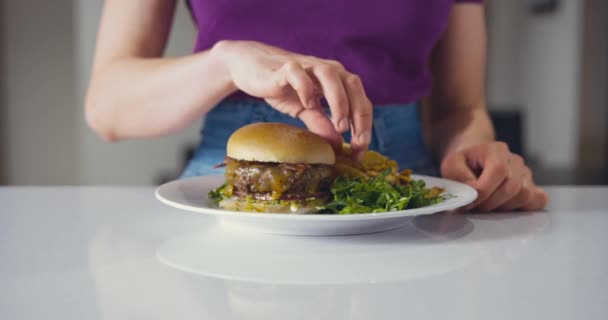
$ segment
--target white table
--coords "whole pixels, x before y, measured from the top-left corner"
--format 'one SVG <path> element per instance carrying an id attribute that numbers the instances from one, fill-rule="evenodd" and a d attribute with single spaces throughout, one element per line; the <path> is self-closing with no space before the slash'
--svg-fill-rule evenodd
<path id="1" fill-rule="evenodd" d="M 390 319 L 608 319 L 608 188 L 549 188 L 553 200 L 548 211 L 529 214 L 454 215 L 442 214 L 414 219 L 410 226 L 386 233 L 343 237 L 292 237 L 255 234 L 215 226 L 212 219 L 166 207 L 153 198 L 153 188 L 50 187 L 46 188 L 25 187 L 21 188 L 0 188 L 0 319 Z M 200 244 L 199 256 L 210 257 L 208 265 L 193 267 L 161 259 L 168 243 L 190 241 L 189 251 Z"/>

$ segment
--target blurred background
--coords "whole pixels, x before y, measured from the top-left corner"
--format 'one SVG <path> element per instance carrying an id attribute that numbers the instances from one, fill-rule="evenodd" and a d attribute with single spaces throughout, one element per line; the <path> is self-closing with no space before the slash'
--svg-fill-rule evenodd
<path id="1" fill-rule="evenodd" d="M 97 27 L 103 4 L 101 0 L 0 0 L 0 185 L 151 185 L 175 178 L 198 140 L 199 122 L 178 134 L 163 138 L 106 144 L 90 132 L 83 119 L 83 99 L 88 81 Z M 543 184 L 608 184 L 608 132 L 606 128 L 608 119 L 608 0 L 486 0 L 489 38 L 487 100 L 500 138 L 507 141 L 516 152 L 523 154 L 534 170 L 538 181 Z M 191 52 L 196 31 L 183 2 L 180 1 L 167 55 L 183 55 Z"/>

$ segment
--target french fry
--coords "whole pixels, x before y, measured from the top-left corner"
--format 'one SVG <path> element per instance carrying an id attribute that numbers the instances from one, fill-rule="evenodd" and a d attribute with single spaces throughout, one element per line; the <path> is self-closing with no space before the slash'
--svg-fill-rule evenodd
<path id="1" fill-rule="evenodd" d="M 407 169 L 399 171 L 398 165 L 396 161 L 388 158 L 380 153 L 373 151 L 366 151 L 360 162 L 358 162 L 352 159 L 352 150 L 350 144 L 344 143 L 342 152 L 336 156 L 336 171 L 339 176 L 350 177 L 362 177 L 369 178 L 376 177 L 389 168 L 391 173 L 385 178 L 389 181 L 393 183 L 408 184 L 411 180 L 411 170 Z"/>

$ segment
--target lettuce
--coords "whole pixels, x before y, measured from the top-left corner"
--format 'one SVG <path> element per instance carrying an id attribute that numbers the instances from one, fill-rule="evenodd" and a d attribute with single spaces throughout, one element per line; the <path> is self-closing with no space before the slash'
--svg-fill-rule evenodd
<path id="1" fill-rule="evenodd" d="M 414 180 L 404 185 L 391 183 L 385 178 L 391 173 L 390 168 L 376 177 L 368 179 L 360 177 L 356 178 L 348 178 L 340 177 L 335 180 L 331 188 L 332 200 L 322 208 L 321 213 L 346 214 L 371 213 L 393 211 L 409 209 L 432 205 L 443 201 L 444 197 L 442 196 L 443 190 L 436 188 L 426 188 L 424 180 Z"/>
<path id="2" fill-rule="evenodd" d="M 229 196 L 225 194 L 226 183 L 225 183 L 219 187 L 208 192 L 208 196 L 213 202 L 218 203 Z"/>
<path id="3" fill-rule="evenodd" d="M 393 211 L 417 208 L 432 205 L 444 201 L 447 197 L 441 188 L 427 188 L 423 180 L 413 180 L 405 184 L 392 183 L 385 178 L 391 173 L 391 169 L 387 169 L 379 175 L 373 178 L 359 177 L 355 178 L 337 177 L 331 187 L 331 199 L 329 203 L 318 206 L 319 213 L 334 214 L 346 214 L 373 213 Z M 210 199 L 217 203 L 232 196 L 231 189 L 225 184 L 207 193 Z M 278 205 L 282 201 L 278 200 L 274 202 L 266 202 L 267 204 Z"/>

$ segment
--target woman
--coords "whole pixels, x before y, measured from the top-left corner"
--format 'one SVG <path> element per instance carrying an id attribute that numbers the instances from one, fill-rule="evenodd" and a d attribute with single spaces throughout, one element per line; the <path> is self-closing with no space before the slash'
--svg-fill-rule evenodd
<path id="1" fill-rule="evenodd" d="M 373 2 L 359 0 L 341 1 L 309 0 L 296 1 L 274 0 L 259 1 L 251 0 L 191 0 L 189 4 L 199 30 L 194 54 L 178 58 L 163 58 L 162 54 L 168 37 L 176 2 L 167 0 L 107 0 L 101 22 L 92 77 L 86 103 L 87 122 L 100 136 L 109 141 L 157 136 L 177 131 L 206 115 L 201 145 L 182 176 L 210 174 L 212 165 L 223 160 L 226 141 L 232 131 L 250 122 L 279 121 L 304 126 L 323 137 L 338 148 L 343 138 L 350 142 L 357 156 L 370 147 L 398 161 L 401 167 L 408 167 L 419 173 L 433 174 L 438 163 L 441 176 L 468 183 L 479 191 L 479 199 L 469 207 L 481 210 L 536 210 L 544 208 L 548 198 L 546 193 L 534 184 L 530 171 L 520 156 L 511 153 L 505 143 L 495 141 L 493 129 L 486 109 L 484 91 L 485 56 L 485 28 L 481 0 L 381 0 Z"/>

